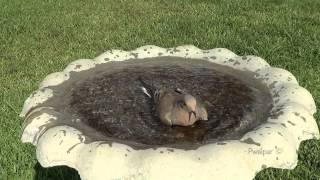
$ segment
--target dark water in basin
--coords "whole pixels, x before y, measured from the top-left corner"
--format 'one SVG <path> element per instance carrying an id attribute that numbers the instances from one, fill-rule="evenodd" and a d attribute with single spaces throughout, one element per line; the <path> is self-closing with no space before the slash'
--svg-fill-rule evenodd
<path id="1" fill-rule="evenodd" d="M 172 58 L 166 57 L 155 61 L 147 60 L 134 60 L 127 62 L 113 62 L 82 74 L 76 73 L 71 75 L 76 79 L 82 79 L 73 84 L 70 93 L 71 98 L 68 102 L 67 107 L 71 112 L 75 112 L 81 120 L 81 122 L 98 131 L 104 136 L 119 141 L 149 146 L 189 147 L 198 146 L 219 140 L 230 139 L 236 139 L 265 120 L 271 107 L 271 98 L 265 87 L 256 80 L 253 79 L 253 73 L 237 71 L 229 68 L 200 60 L 181 61 L 181 58 Z M 181 88 L 200 98 L 205 104 L 208 111 L 209 121 L 199 121 L 191 127 L 181 127 L 177 126 L 169 127 L 161 123 L 158 117 L 155 115 L 151 101 L 141 91 L 138 77 L 142 77 L 148 84 L 152 82 L 157 86 L 163 86 L 169 88 Z"/>

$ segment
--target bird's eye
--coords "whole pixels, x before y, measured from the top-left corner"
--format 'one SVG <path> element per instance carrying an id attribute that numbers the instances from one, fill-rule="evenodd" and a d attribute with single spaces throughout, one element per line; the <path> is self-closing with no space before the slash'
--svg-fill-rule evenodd
<path id="1" fill-rule="evenodd" d="M 180 107 L 182 107 L 182 108 L 186 106 L 186 103 L 182 101 L 180 102 L 179 103 Z"/>

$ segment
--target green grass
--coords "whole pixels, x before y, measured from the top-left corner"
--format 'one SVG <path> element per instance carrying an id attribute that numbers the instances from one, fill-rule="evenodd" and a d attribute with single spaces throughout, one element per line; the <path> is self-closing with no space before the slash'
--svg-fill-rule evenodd
<path id="1" fill-rule="evenodd" d="M 150 1 L 130 0 L 125 1 L 99 0 L 92 1 L 68 0 L 63 1 L 43 0 L 10 1 L 0 0 L 0 65 L 1 69 L 0 84 L 0 179 L 77 179 L 76 173 L 67 168 L 57 168 L 45 169 L 40 167 L 35 158 L 35 149 L 32 145 L 20 143 L 22 120 L 18 116 L 24 101 L 46 75 L 53 72 L 60 71 L 70 62 L 80 58 L 92 58 L 109 49 L 114 48 L 129 50 L 148 44 L 164 47 L 172 47 L 185 44 L 193 44 L 203 49 L 219 47 L 225 47 L 240 55 L 257 55 L 267 60 L 271 65 L 287 69 L 295 75 L 302 86 L 308 89 L 314 97 L 318 107 L 320 103 L 320 0 L 287 0 L 283 1 L 271 0 L 266 1 L 244 0 L 227 1 L 217 0 L 212 1 L 196 0 L 154 0 Z M 298 166 L 293 170 L 283 170 L 267 169 L 258 174 L 257 179 L 320 179 L 320 141 L 312 140 L 304 143 L 300 146 Z M 319 111 L 315 116 L 319 125 L 320 119 Z"/>

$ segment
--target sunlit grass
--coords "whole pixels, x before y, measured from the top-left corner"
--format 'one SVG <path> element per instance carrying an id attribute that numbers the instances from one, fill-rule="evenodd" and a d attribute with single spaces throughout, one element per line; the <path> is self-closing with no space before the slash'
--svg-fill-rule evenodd
<path id="1" fill-rule="evenodd" d="M 43 169 L 37 164 L 34 147 L 20 142 L 22 120 L 18 117 L 24 101 L 46 75 L 53 72 L 60 71 L 71 61 L 81 58 L 93 58 L 108 49 L 117 48 L 126 50 L 149 44 L 165 47 L 172 47 L 185 44 L 193 44 L 203 49 L 219 47 L 225 47 L 240 55 L 253 54 L 266 59 L 271 65 L 287 69 L 295 75 L 302 86 L 308 89 L 314 97 L 318 107 L 320 102 L 320 1 L 314 0 L 301 1 L 297 0 L 278 1 L 274 0 L 262 1 L 247 0 L 223 1 L 186 0 L 116 1 L 107 0 L 83 1 L 74 0 L 62 1 L 40 1 L 32 0 L 24 1 L 14 0 L 8 1 L 0 0 L 0 63 L 1 67 L 0 86 L 0 145 L 0 179 L 77 179 L 75 172 L 64 168 Z M 258 174 L 257 179 L 320 179 L 320 141 L 312 140 L 302 144 L 299 151 L 299 164 L 293 171 L 268 169 Z M 315 117 L 320 123 L 320 116 L 318 112 Z"/>

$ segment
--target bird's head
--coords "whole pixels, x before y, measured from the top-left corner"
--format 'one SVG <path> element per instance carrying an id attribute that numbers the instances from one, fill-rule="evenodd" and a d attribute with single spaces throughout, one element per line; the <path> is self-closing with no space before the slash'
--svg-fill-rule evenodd
<path id="1" fill-rule="evenodd" d="M 183 99 L 188 112 L 189 112 L 189 120 L 193 114 L 194 115 L 196 119 L 197 116 L 196 111 L 197 102 L 195 97 L 189 94 L 185 94 Z"/>

